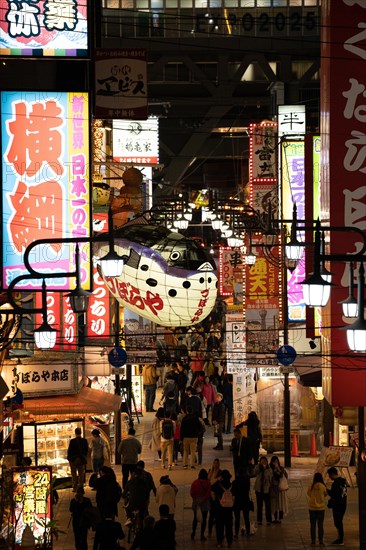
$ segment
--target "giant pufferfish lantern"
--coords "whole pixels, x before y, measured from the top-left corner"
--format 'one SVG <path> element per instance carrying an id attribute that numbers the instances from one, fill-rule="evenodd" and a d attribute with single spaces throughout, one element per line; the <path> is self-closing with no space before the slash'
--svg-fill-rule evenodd
<path id="1" fill-rule="evenodd" d="M 208 316 L 215 304 L 217 293 L 217 285 L 216 266 L 210 254 L 195 241 L 160 226 L 130 224 L 114 231 L 114 247 L 117 254 L 124 256 L 125 261 L 122 274 L 117 278 L 109 278 L 101 274 L 110 292 L 121 304 L 145 318 L 164 326 L 190 326 L 198 323 Z M 109 251 L 107 245 L 100 244 L 95 247 L 96 256 L 101 257 Z"/>

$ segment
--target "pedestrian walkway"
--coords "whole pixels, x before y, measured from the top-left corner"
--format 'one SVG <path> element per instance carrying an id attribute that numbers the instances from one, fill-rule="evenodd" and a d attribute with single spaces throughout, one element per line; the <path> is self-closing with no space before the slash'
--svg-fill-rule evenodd
<path id="1" fill-rule="evenodd" d="M 309 456 L 292 457 L 292 467 L 288 469 L 289 477 L 289 513 L 280 524 L 258 526 L 256 534 L 248 539 L 239 535 L 239 539 L 234 540 L 232 548 L 237 549 L 263 550 L 265 548 L 272 550 L 301 550 L 310 547 L 310 530 L 306 494 L 307 488 L 312 479 L 317 459 Z M 192 541 L 190 537 L 192 521 L 191 499 L 189 492 L 191 483 L 198 475 L 199 467 L 195 470 L 184 470 L 180 458 L 177 466 L 171 471 L 163 470 L 160 463 L 149 448 L 151 432 L 151 424 L 154 418 L 154 413 L 145 413 L 139 423 L 135 422 L 136 434 L 142 442 L 142 458 L 145 462 L 145 469 L 151 472 L 157 486 L 161 476 L 167 473 L 179 489 L 177 497 L 177 508 L 176 513 L 178 550 L 192 549 L 207 550 L 216 547 L 215 531 L 203 542 L 196 540 Z M 59 521 L 60 528 L 67 532 L 54 541 L 54 550 L 74 550 L 73 532 L 70 521 L 69 504 L 73 494 L 70 488 L 59 492 L 60 500 L 54 508 L 54 518 Z M 348 493 L 348 507 L 345 517 L 345 549 L 350 550 L 359 549 L 358 524 L 358 489 L 350 487 Z M 216 441 L 213 435 L 213 428 L 208 428 L 205 435 L 203 455 L 203 467 L 209 469 L 214 458 L 220 458 L 221 466 L 228 469 L 233 473 L 232 462 L 229 447 L 232 438 L 231 434 L 224 436 L 224 451 L 213 451 Z M 326 510 L 325 529 L 325 540 L 326 546 L 332 547 L 330 543 L 338 537 L 333 523 L 331 510 Z M 152 497 L 149 513 L 158 519 L 157 506 Z M 120 503 L 118 520 L 124 525 L 126 519 L 122 503 Z M 86 486 L 86 495 L 95 501 L 95 493 Z M 121 484 L 121 466 L 115 465 L 118 480 Z M 89 550 L 92 549 L 93 533 L 89 532 Z M 251 520 L 255 522 L 255 511 L 251 516 Z M 124 546 L 128 549 L 130 545 L 124 542 Z"/>

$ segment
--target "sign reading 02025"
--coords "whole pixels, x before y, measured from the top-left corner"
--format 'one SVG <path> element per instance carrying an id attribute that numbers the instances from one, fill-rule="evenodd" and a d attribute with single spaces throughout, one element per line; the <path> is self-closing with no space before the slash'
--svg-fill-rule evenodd
<path id="1" fill-rule="evenodd" d="M 124 348 L 118 347 L 114 347 L 109 351 L 108 356 L 108 360 L 111 365 L 116 368 L 119 368 L 126 364 L 127 360 L 127 354 Z"/>

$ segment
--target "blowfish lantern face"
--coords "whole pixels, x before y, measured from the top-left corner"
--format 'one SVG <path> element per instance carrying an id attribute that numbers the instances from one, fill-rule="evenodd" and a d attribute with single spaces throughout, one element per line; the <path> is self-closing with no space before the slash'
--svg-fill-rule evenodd
<path id="1" fill-rule="evenodd" d="M 117 253 L 126 257 L 122 275 L 118 278 L 110 278 L 102 276 L 110 292 L 121 304 L 145 318 L 164 326 L 188 326 L 198 323 L 208 316 L 215 304 L 217 293 L 217 277 L 215 271 L 215 265 L 210 255 L 194 241 L 176 233 L 171 233 L 166 228 L 147 225 L 129 225 L 116 231 L 114 245 Z M 108 252 L 108 247 L 104 244 L 97 247 L 97 255 L 101 257 Z"/>

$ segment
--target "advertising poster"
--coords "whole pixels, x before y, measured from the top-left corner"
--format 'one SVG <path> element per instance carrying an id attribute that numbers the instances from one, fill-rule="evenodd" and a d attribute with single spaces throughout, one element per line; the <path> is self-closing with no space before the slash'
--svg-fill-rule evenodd
<path id="1" fill-rule="evenodd" d="M 13 515 L 13 522 L 16 526 L 15 535 L 15 547 L 19 549 L 22 545 L 23 533 L 27 526 L 31 528 L 35 540 L 40 543 L 46 542 L 51 544 L 51 540 L 45 528 L 52 518 L 51 511 L 51 494 L 52 472 L 51 467 L 46 467 L 18 468 L 13 468 L 12 473 L 13 497 L 14 506 Z"/>
<path id="2" fill-rule="evenodd" d="M 36 240 L 45 239 L 89 237 L 91 222 L 90 212 L 91 204 L 89 177 L 90 164 L 89 155 L 89 102 L 87 93 L 29 92 L 1 92 L 2 207 L 3 288 L 7 288 L 15 277 L 28 274 L 24 266 L 23 256 L 27 247 Z M 46 280 L 47 289 L 68 290 L 76 285 L 74 279 L 62 276 L 62 272 L 74 271 L 74 244 L 47 243 L 34 248 L 30 258 L 31 267 L 39 273 L 60 273 L 60 277 Z M 81 284 L 84 289 L 90 288 L 91 268 L 87 244 L 81 248 Z M 26 279 L 16 286 L 18 290 L 40 289 L 42 280 Z"/>
<path id="3" fill-rule="evenodd" d="M 148 115 L 147 84 L 147 54 L 145 49 L 139 48 L 125 49 L 97 49 L 95 53 L 95 98 L 94 113 L 96 118 L 146 120 Z"/>
<path id="4" fill-rule="evenodd" d="M 61 56 L 66 57 L 86 57 L 88 53 L 88 37 L 87 0 L 75 0 L 60 2 L 45 0 L 14 2 L 10 0 L 0 0 L 0 55 L 18 56 L 47 57 Z"/>

